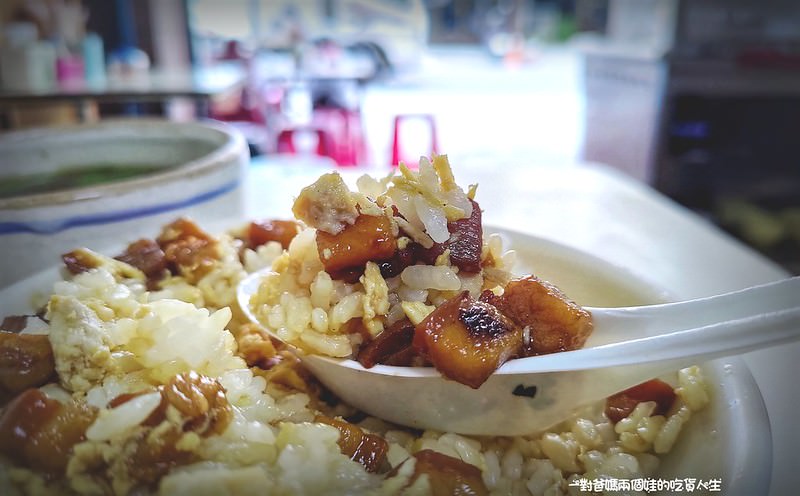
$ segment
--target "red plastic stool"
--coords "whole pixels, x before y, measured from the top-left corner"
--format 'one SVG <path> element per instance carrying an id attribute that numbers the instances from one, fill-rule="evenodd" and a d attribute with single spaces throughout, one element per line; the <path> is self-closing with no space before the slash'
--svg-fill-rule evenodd
<path id="1" fill-rule="evenodd" d="M 309 143 L 308 151 L 322 156 L 333 157 L 334 148 L 332 140 L 328 133 L 320 129 L 300 127 L 281 130 L 277 140 L 277 153 L 296 154 L 304 148 L 297 140 L 310 136 L 316 138 L 316 143 Z"/>
<path id="2" fill-rule="evenodd" d="M 394 121 L 393 132 L 391 166 L 398 166 L 401 162 L 411 169 L 418 168 L 420 156 L 430 157 L 438 152 L 436 127 L 433 115 L 429 114 L 403 114 L 395 116 Z"/>

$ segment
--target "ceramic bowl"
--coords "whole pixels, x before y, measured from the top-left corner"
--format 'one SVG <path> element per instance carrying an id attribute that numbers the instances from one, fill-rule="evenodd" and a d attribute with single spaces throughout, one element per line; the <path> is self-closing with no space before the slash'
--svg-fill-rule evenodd
<path id="1" fill-rule="evenodd" d="M 65 178 L 82 169 L 86 175 L 87 168 L 129 170 L 139 166 L 148 172 L 125 179 L 103 180 L 94 184 L 20 194 L 22 188 L 0 195 L 0 243 L 3 255 L 0 259 L 0 288 L 58 260 L 59 255 L 78 246 L 91 246 L 99 251 L 109 244 L 121 239 L 132 241 L 145 236 L 150 237 L 164 225 L 180 216 L 189 216 L 203 223 L 241 217 L 243 210 L 243 174 L 248 158 L 247 144 L 238 132 L 222 124 L 209 122 L 181 123 L 152 119 L 106 121 L 96 124 L 36 129 L 9 133 L 0 137 L 0 181 L 9 184 L 60 174 Z"/>
<path id="2" fill-rule="evenodd" d="M 770 481 L 772 441 L 767 413 L 760 392 L 743 360 L 733 356 L 700 364 L 710 387 L 710 405 L 693 416 L 670 453 L 664 457 L 657 473 L 651 476 L 655 480 L 691 479 L 707 481 L 713 479 L 721 480 L 724 495 L 744 496 L 767 493 Z M 487 232 L 498 232 L 504 239 L 504 246 L 517 251 L 516 273 L 534 273 L 556 284 L 570 297 L 587 306 L 619 306 L 653 303 L 676 299 L 681 295 L 671 295 L 644 277 L 580 251 L 555 242 L 510 231 L 491 228 Z M 54 262 L 46 270 L 0 290 L 0 316 L 29 313 L 36 308 L 31 306 L 32 296 L 50 293 L 54 281 L 61 279 L 59 269 Z M 362 386 L 363 402 L 397 405 L 390 400 L 397 390 L 386 390 L 383 380 Z M 320 375 L 333 374 L 328 383 L 349 384 L 355 371 L 340 366 L 318 371 Z M 392 388 L 403 388 L 403 376 L 414 371 L 397 371 Z M 121 248 L 128 238 L 118 240 L 114 250 Z M 417 394 L 426 394 L 419 386 L 416 382 Z"/>

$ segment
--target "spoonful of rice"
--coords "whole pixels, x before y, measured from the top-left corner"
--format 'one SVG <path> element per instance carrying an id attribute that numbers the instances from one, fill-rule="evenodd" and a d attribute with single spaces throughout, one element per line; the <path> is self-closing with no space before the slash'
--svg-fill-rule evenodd
<path id="1" fill-rule="evenodd" d="M 593 326 L 591 346 L 573 350 L 507 360 L 476 388 L 446 377 L 435 367 L 377 365 L 367 368 L 351 358 L 336 358 L 308 352 L 296 343 L 287 343 L 317 379 L 347 403 L 369 414 L 400 425 L 477 435 L 519 435 L 542 431 L 567 418 L 578 408 L 600 401 L 614 394 L 668 372 L 703 361 L 794 341 L 800 338 L 800 276 L 726 294 L 682 302 L 622 308 L 584 308 L 591 316 Z M 253 308 L 252 300 L 271 271 L 253 273 L 239 284 L 237 298 L 244 313 L 277 339 L 281 337 Z M 426 325 L 424 320 L 415 326 L 415 332 L 422 332 Z"/>
<path id="2" fill-rule="evenodd" d="M 326 173 L 298 193 L 292 208 L 297 224 L 286 240 L 274 224 L 255 228 L 242 242 L 252 249 L 266 239 L 283 248 L 268 271 L 250 276 L 239 285 L 237 298 L 246 315 L 295 352 L 318 379 L 345 402 L 379 418 L 407 426 L 470 434 L 511 435 L 539 432 L 566 418 L 579 408 L 686 365 L 796 339 L 800 334 L 800 281 L 794 279 L 703 300 L 666 305 L 618 309 L 581 307 L 554 284 L 533 275 L 514 275 L 514 251 L 503 251 L 501 234 L 484 235 L 483 209 L 476 199 L 476 185 L 463 189 L 456 184 L 447 156 L 437 155 L 430 160 L 421 157 L 417 172 L 400 165 L 398 174 L 379 180 L 362 175 L 353 191 L 337 172 Z M 563 266 L 588 287 L 597 281 L 590 273 L 604 262 L 578 251 Z M 563 257 L 568 250 L 561 245 L 554 253 Z M 542 273 L 537 255 L 533 272 Z M 576 271 L 578 260 L 588 263 Z"/>

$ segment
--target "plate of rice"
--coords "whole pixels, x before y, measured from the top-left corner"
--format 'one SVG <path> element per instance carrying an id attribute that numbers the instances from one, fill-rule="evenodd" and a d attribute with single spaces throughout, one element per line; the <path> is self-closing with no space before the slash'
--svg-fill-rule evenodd
<path id="1" fill-rule="evenodd" d="M 447 157 L 440 156 L 387 178 L 362 177 L 352 190 L 334 173 L 298 193 L 293 214 L 205 228 L 187 218 L 177 219 L 148 239 L 130 240 L 116 253 L 99 253 L 82 246 L 62 256 L 62 263 L 0 292 L 0 396 L 0 486 L 3 494 L 265 494 L 288 495 L 470 494 L 519 495 L 698 493 L 750 494 L 766 492 L 770 473 L 771 440 L 763 401 L 748 370 L 738 358 L 719 360 L 683 369 L 579 411 L 545 432 L 493 437 L 398 425 L 344 403 L 270 333 L 309 352 L 354 359 L 392 325 L 406 319 L 416 326 L 457 293 L 477 294 L 508 283 L 514 274 L 537 274 L 582 306 L 623 306 L 661 302 L 671 299 L 656 283 L 552 241 L 482 225 L 477 247 L 466 251 L 452 242 L 458 221 L 480 211 L 478 189 L 457 187 Z M 249 321 L 236 301 L 236 286 L 250 274 L 267 270 L 270 275 L 252 301 L 262 325 Z M 379 354 L 378 365 L 432 366 L 425 353 Z M 342 243 L 341 233 L 357 230 L 371 241 Z M 372 391 L 369 400 L 379 403 L 387 391 Z"/>

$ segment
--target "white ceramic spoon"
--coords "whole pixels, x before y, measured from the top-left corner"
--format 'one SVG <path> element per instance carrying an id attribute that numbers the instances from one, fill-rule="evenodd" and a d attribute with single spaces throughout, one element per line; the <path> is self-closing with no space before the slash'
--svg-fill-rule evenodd
<path id="1" fill-rule="evenodd" d="M 593 346 L 573 351 L 512 360 L 504 364 L 477 390 L 442 377 L 434 368 L 378 366 L 366 370 L 357 361 L 306 354 L 290 346 L 318 379 L 347 403 L 377 417 L 406 426 L 478 435 L 518 435 L 542 431 L 567 418 L 578 408 L 604 399 L 617 392 L 668 372 L 710 359 L 737 354 L 800 339 L 800 276 L 723 295 L 682 302 L 623 308 L 588 308 L 594 319 Z M 258 323 L 249 303 L 265 272 L 252 274 L 239 285 L 237 297 L 244 313 Z"/>

